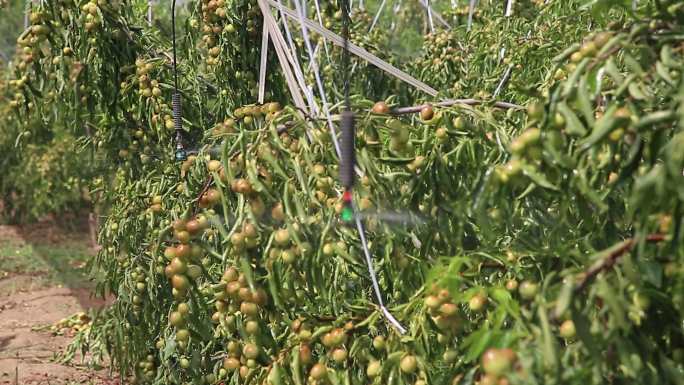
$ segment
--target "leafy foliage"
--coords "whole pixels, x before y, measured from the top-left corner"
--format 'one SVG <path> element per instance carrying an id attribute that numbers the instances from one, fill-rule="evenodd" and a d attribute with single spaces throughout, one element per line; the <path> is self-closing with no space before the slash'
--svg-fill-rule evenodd
<path id="1" fill-rule="evenodd" d="M 7 63 L 13 57 L 16 41 L 14 41 L 14 34 L 23 27 L 24 17 L 24 2 L 17 0 L 4 0 L 0 2 L 0 10 L 3 13 L 3 17 L 0 21 L 0 63 Z"/>

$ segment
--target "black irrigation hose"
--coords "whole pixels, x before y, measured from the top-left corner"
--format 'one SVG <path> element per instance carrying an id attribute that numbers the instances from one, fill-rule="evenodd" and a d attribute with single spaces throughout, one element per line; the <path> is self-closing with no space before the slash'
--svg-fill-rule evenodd
<path id="1" fill-rule="evenodd" d="M 177 54 L 176 31 L 176 23 L 175 16 L 176 0 L 173 0 L 172 3 L 172 38 L 173 60 L 174 84 L 176 94 L 178 91 L 178 82 L 177 59 Z"/>
<path id="2" fill-rule="evenodd" d="M 342 32 L 343 42 L 342 61 L 341 65 L 344 85 L 344 93 L 345 107 L 341 115 L 341 136 L 340 147 L 341 151 L 340 168 L 340 180 L 346 191 L 350 193 L 354 183 L 355 172 L 354 168 L 355 158 L 355 140 L 354 115 L 351 110 L 350 93 L 350 79 L 349 68 L 350 54 L 348 50 L 349 40 L 349 27 L 348 0 L 341 0 L 342 16 Z"/>
<path id="3" fill-rule="evenodd" d="M 183 161 L 187 159 L 187 154 L 183 144 L 182 121 L 182 117 L 181 96 L 179 92 L 177 60 L 176 22 L 175 12 L 176 4 L 176 0 L 172 0 L 172 38 L 173 60 L 174 86 L 174 92 L 172 96 L 172 105 L 174 125 L 176 136 L 175 135 L 176 147 L 175 156 L 176 160 Z"/>

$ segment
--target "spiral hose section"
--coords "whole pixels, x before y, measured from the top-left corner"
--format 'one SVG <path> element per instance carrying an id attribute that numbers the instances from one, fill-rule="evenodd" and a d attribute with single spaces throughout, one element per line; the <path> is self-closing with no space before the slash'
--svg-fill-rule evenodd
<path id="1" fill-rule="evenodd" d="M 341 147 L 341 160 L 339 170 L 341 183 L 346 190 L 350 190 L 354 183 L 355 145 L 354 113 L 348 110 L 347 110 L 342 112 L 341 117 L 341 139 L 340 143 Z"/>
<path id="2" fill-rule="evenodd" d="M 177 132 L 182 130 L 182 122 L 181 95 L 175 91 L 172 96 L 172 107 L 173 113 L 174 127 Z"/>

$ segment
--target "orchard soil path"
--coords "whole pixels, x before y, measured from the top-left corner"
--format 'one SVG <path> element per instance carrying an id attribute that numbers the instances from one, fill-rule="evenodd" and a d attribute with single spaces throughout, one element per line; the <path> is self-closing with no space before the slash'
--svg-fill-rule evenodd
<path id="1" fill-rule="evenodd" d="M 70 342 L 73 332 L 55 333 L 49 327 L 79 312 L 105 305 L 105 300 L 93 298 L 87 282 L 70 281 L 48 278 L 57 264 L 61 264 L 60 269 L 75 270 L 83 267 L 83 261 L 63 260 L 40 261 L 39 267 L 22 268 L 22 261 L 12 265 L 12 251 L 16 249 L 16 253 L 36 245 L 45 249 L 55 249 L 65 244 L 80 244 L 86 255 L 94 252 L 86 232 L 69 233 L 50 221 L 27 227 L 0 226 L 0 385 L 72 385 L 79 384 L 110 385 L 119 384 L 118 379 L 110 377 L 108 370 L 89 368 L 78 364 L 78 356 L 71 365 L 58 363 L 56 359 Z M 54 259 L 44 251 L 42 259 Z M 18 255 L 25 260 L 30 259 Z"/>

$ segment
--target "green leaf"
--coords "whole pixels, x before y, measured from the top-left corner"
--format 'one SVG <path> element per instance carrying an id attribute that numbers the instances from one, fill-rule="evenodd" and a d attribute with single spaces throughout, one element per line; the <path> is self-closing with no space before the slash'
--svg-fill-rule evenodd
<path id="1" fill-rule="evenodd" d="M 515 318 L 520 318 L 520 313 L 519 306 L 518 302 L 513 299 L 509 291 L 504 288 L 505 287 L 497 286 L 489 289 L 489 294 L 497 303 L 500 306 L 510 315 Z"/>
<path id="2" fill-rule="evenodd" d="M 618 297 L 614 290 L 604 277 L 600 276 L 597 280 L 597 294 L 601 297 L 608 307 L 613 317 L 612 318 L 615 322 L 616 326 L 624 330 L 628 329 L 629 326 L 625 314 L 625 308 Z"/>
<path id="3" fill-rule="evenodd" d="M 569 276 L 564 279 L 562 287 L 555 306 L 554 314 L 556 318 L 560 318 L 565 312 L 568 308 L 572 300 L 574 291 L 575 284 L 573 279 Z"/>
<path id="4" fill-rule="evenodd" d="M 578 43 L 574 43 L 564 50 L 559 54 L 552 58 L 552 62 L 557 63 L 557 62 L 561 62 L 569 58 L 572 54 L 580 49 L 581 45 Z"/>
<path id="5" fill-rule="evenodd" d="M 176 342 L 175 338 L 167 338 L 165 341 L 162 358 L 166 361 L 167 360 L 173 356 L 176 351 Z"/>
<path id="6" fill-rule="evenodd" d="M 637 264 L 642 277 L 644 281 L 649 283 L 656 287 L 656 288 L 660 288 L 662 284 L 663 269 L 661 264 L 651 261 L 637 260 Z"/>
<path id="7" fill-rule="evenodd" d="M 529 178 L 536 184 L 540 186 L 551 190 L 558 191 L 558 187 L 557 187 L 547 180 L 545 176 L 542 173 L 538 172 L 537 168 L 531 165 L 525 164 L 522 166 L 523 174 Z"/>
<path id="8" fill-rule="evenodd" d="M 554 336 L 551 332 L 551 329 L 545 307 L 540 305 L 538 308 L 538 316 L 541 324 L 542 334 L 542 346 L 543 358 L 546 368 L 550 370 L 553 370 L 558 367 L 557 344 Z"/>
<path id="9" fill-rule="evenodd" d="M 662 369 L 662 372 L 669 382 L 675 385 L 684 385 L 684 369 L 682 369 L 682 365 L 677 365 L 671 360 L 663 354 L 661 352 L 660 359 L 660 365 Z"/>
<path id="10" fill-rule="evenodd" d="M 489 324 L 485 323 L 480 329 L 472 333 L 464 339 L 461 345 L 461 349 L 466 349 L 466 353 L 463 359 L 467 362 L 471 362 L 477 360 L 486 349 L 490 346 L 490 342 L 493 336 L 493 332 L 489 329 Z"/>
<path id="11" fill-rule="evenodd" d="M 630 54 L 626 53 L 623 58 L 625 65 L 629 68 L 631 72 L 637 75 L 642 76 L 645 74 L 643 69 L 637 60 Z"/>
<path id="12" fill-rule="evenodd" d="M 566 121 L 566 130 L 569 135 L 578 136 L 583 136 L 587 134 L 587 130 L 577 116 L 568 106 L 565 102 L 559 102 L 556 108 L 562 114 Z"/>
<path id="13" fill-rule="evenodd" d="M 253 270 L 251 265 L 246 257 L 242 257 L 244 258 L 240 258 L 240 262 L 241 270 L 244 274 L 249 286 L 253 293 L 256 289 L 254 282 L 253 274 Z"/>
<path id="14" fill-rule="evenodd" d="M 588 126 L 593 126 L 595 122 L 593 103 L 592 98 L 589 92 L 589 87 L 587 78 L 590 77 L 595 78 L 593 71 L 580 78 L 579 84 L 577 88 L 576 103 L 584 118 Z"/>
<path id="15" fill-rule="evenodd" d="M 282 385 L 283 383 L 283 379 L 285 375 L 283 370 L 279 363 L 275 362 L 268 375 L 268 381 L 270 385 Z"/>
<path id="16" fill-rule="evenodd" d="M 500 307 L 496 307 L 493 311 L 489 313 L 488 318 L 491 322 L 494 327 L 496 328 L 500 328 L 503 326 L 507 316 L 507 312 L 505 308 L 498 306 Z"/>
<path id="17" fill-rule="evenodd" d="M 641 118 L 634 126 L 635 129 L 650 128 L 653 126 L 675 120 L 677 116 L 676 112 L 671 110 L 661 111 L 653 112 Z"/>
<path id="18" fill-rule="evenodd" d="M 291 355 L 291 359 L 290 370 L 292 374 L 292 380 L 295 385 L 300 385 L 304 384 L 301 373 L 301 368 L 300 355 L 298 349 L 293 349 Z"/>
<path id="19" fill-rule="evenodd" d="M 587 349 L 595 362 L 598 362 L 602 359 L 600 353 L 599 342 L 601 344 L 600 337 L 592 335 L 590 331 L 590 321 L 587 316 L 583 313 L 584 299 L 579 299 L 575 301 L 575 305 L 571 313 L 573 322 L 575 326 L 577 336 Z"/>
<path id="20" fill-rule="evenodd" d="M 628 90 L 632 98 L 633 98 L 637 100 L 645 100 L 649 98 L 650 97 L 642 87 L 640 83 L 630 83 L 628 87 Z"/>
<path id="21" fill-rule="evenodd" d="M 588 66 L 590 62 L 589 58 L 583 58 L 577 66 L 573 73 L 569 76 L 565 83 L 561 96 L 565 98 L 570 97 L 576 90 L 577 84 L 581 76 L 584 72 Z"/>
<path id="22" fill-rule="evenodd" d="M 601 140 L 621 124 L 622 120 L 616 118 L 615 114 L 620 107 L 616 104 L 611 104 L 604 114 L 596 123 L 592 131 L 591 135 L 578 143 L 582 150 L 586 150 Z"/>
<path id="23" fill-rule="evenodd" d="M 622 84 L 624 81 L 624 77 L 619 70 L 615 62 L 613 57 L 610 57 L 606 62 L 604 68 L 607 74 L 610 75 L 613 80 L 614 84 Z"/>
<path id="24" fill-rule="evenodd" d="M 627 9 L 631 6 L 630 0 L 585 0 L 581 8 L 590 8 L 591 10 L 592 16 L 600 20 L 603 20 L 607 17 L 610 10 L 617 7 Z"/>

